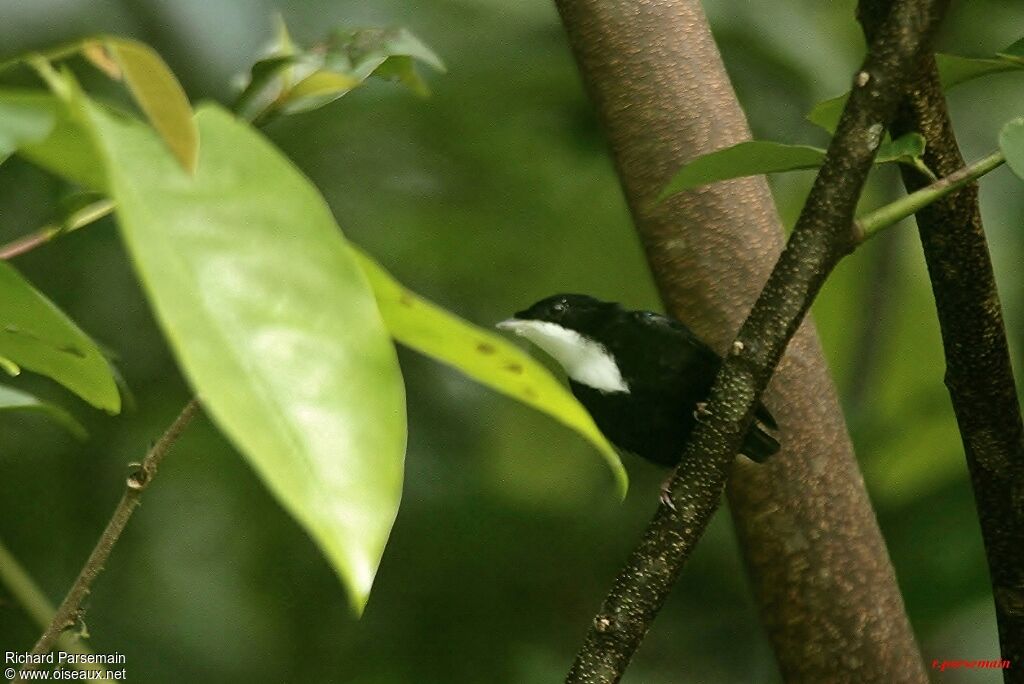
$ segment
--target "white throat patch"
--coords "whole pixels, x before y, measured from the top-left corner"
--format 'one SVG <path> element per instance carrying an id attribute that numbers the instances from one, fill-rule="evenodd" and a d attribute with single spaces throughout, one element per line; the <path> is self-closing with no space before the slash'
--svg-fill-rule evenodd
<path id="1" fill-rule="evenodd" d="M 542 321 L 511 319 L 498 324 L 499 329 L 512 331 L 528 339 L 557 361 L 572 380 L 605 393 L 623 392 L 628 393 L 629 389 L 612 355 L 603 345 L 587 338 L 577 332 L 554 323 Z"/>

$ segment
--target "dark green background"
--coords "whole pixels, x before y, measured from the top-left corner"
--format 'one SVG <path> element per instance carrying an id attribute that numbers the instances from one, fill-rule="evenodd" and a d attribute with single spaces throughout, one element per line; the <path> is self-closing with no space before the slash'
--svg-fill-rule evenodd
<path id="1" fill-rule="evenodd" d="M 583 441 L 550 420 L 475 385 L 449 370 L 404 350 L 400 357 L 409 388 L 410 440 L 404 501 L 364 618 L 352 619 L 342 589 L 315 547 L 268 495 L 247 465 L 203 418 L 170 455 L 88 602 L 88 626 L 97 652 L 124 652 L 133 682 L 537 682 L 560 680 L 608 584 L 655 507 L 660 471 L 632 460 L 633 488 L 625 505 L 617 505 L 601 461 Z M 555 10 L 549 0 L 397 2 L 231 2 L 210 0 L 73 2 L 46 1 L 0 5 L 0 43 L 7 54 L 95 31 L 129 34 L 154 44 L 177 72 L 193 99 L 228 99 L 228 85 L 269 39 L 270 16 L 279 7 L 299 40 L 312 42 L 334 25 L 406 25 L 437 50 L 451 68 L 447 75 L 429 75 L 434 97 L 421 101 L 399 87 L 377 82 L 320 111 L 276 122 L 266 131 L 323 190 L 344 230 L 413 288 L 485 326 L 554 291 L 581 291 L 644 308 L 657 303 L 594 117 L 583 94 Z M 993 658 L 998 653 L 984 562 L 958 437 L 942 379 L 941 347 L 919 246 L 909 225 L 870 244 L 845 262 L 822 293 L 815 311 L 864 472 L 926 658 Z M 0 418 L 0 536 L 55 601 L 65 592 L 118 499 L 126 468 L 173 417 L 188 394 L 132 274 L 109 219 L 17 260 L 15 265 L 115 355 L 137 403 L 120 417 L 103 416 L 44 380 L 25 376 L 9 382 L 60 402 L 88 423 L 92 439 L 80 445 L 41 419 Z M 717 0 L 704 3 L 756 135 L 795 142 L 824 143 L 823 135 L 801 119 L 814 102 L 844 90 L 863 50 L 850 1 L 763 3 Z M 776 681 L 778 676 L 741 569 L 727 511 L 719 513 L 625 680 L 632 682 Z M 983 180 L 983 207 L 1018 368 L 1024 312 L 1024 194 L 1019 182 L 1003 169 Z M 964 86 L 951 93 L 952 110 L 968 159 L 994 148 L 999 124 L 1024 112 L 1024 74 L 1011 74 Z M 946 51 L 988 55 L 1024 35 L 1024 6 L 1014 0 L 956 2 L 940 41 Z M 65 186 L 15 159 L 0 167 L 0 241 L 47 222 Z M 0 589 L 0 651 L 28 649 L 38 630 Z M 804 172 L 773 179 L 783 220 L 792 224 L 812 176 Z M 896 176 L 883 169 L 864 201 L 874 207 L 897 193 Z M 941 681 L 997 682 L 998 673 L 946 673 Z"/>

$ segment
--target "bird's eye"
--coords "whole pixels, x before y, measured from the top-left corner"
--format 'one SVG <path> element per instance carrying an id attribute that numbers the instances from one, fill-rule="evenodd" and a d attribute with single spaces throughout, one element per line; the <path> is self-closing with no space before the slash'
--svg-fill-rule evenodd
<path id="1" fill-rule="evenodd" d="M 559 313 L 565 313 L 567 306 L 565 302 L 557 302 L 552 307 L 554 312 Z"/>

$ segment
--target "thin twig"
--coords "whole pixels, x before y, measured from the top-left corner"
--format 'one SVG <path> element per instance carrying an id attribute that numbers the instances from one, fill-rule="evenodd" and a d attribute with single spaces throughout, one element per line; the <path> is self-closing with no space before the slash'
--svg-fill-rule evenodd
<path id="1" fill-rule="evenodd" d="M 903 90 L 946 9 L 949 0 L 905 0 L 895 4 L 861 68 L 825 160 L 792 235 L 719 372 L 708 403 L 709 415 L 696 426 L 667 491 L 673 506 L 661 505 L 639 544 L 619 574 L 595 619 L 566 681 L 574 683 L 618 682 L 668 595 L 688 557 L 719 504 L 728 474 L 744 437 L 752 423 L 754 407 L 823 282 L 841 258 L 857 245 L 853 231 L 854 211 L 886 124 L 894 117 Z M 919 680 L 919 668 L 905 670 L 908 679 Z"/>
<path id="2" fill-rule="evenodd" d="M 90 591 L 93 583 L 102 570 L 113 548 L 140 501 L 141 494 L 153 479 L 161 461 L 199 410 L 199 401 L 193 397 L 185 406 L 175 420 L 148 452 L 135 470 L 127 479 L 126 488 L 104 531 L 67 595 L 57 610 L 48 626 L 31 651 L 31 655 L 43 655 L 52 650 L 62 632 L 75 624 L 80 619 L 82 611 L 81 604 Z M 21 672 L 38 669 L 38 663 L 28 662 L 21 668 Z"/>
<path id="3" fill-rule="evenodd" d="M 19 604 L 40 629 L 46 629 L 53 617 L 55 610 L 47 597 L 4 544 L 0 540 L 0 580 Z M 63 634 L 58 644 L 65 651 L 78 654 L 92 654 L 92 650 L 68 634 Z M 74 665 L 77 669 L 84 670 L 107 671 L 101 664 L 75 661 Z"/>
<path id="4" fill-rule="evenodd" d="M 60 236 L 74 231 L 110 214 L 115 209 L 112 200 L 103 199 L 82 208 L 70 215 L 60 224 L 49 224 L 27 235 L 22 236 L 0 246 L 0 260 L 8 260 L 21 255 L 51 241 Z"/>
<path id="5" fill-rule="evenodd" d="M 877 232 L 898 222 L 918 212 L 923 208 L 952 193 L 1002 165 L 1006 160 L 1002 151 L 996 150 L 985 157 L 891 203 L 869 213 L 857 219 L 854 228 L 856 242 L 863 242 L 875 236 Z"/>

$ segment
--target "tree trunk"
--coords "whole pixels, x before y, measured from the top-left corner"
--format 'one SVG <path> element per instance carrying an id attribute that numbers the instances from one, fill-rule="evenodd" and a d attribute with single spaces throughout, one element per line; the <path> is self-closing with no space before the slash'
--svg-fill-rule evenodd
<path id="1" fill-rule="evenodd" d="M 732 340 L 782 250 L 783 234 L 766 182 L 761 177 L 725 182 L 678 195 L 658 205 L 654 200 L 674 172 L 685 162 L 703 153 L 749 139 L 749 129 L 729 82 L 700 5 L 696 0 L 556 0 L 585 82 L 605 126 L 622 186 L 666 308 L 720 350 Z M 786 681 L 927 682 L 883 540 L 863 486 L 838 402 L 812 322 L 808 319 L 792 341 L 772 383 L 766 402 L 781 425 L 784 451 L 763 467 L 737 460 L 729 487 L 729 501 L 761 614 Z"/>

